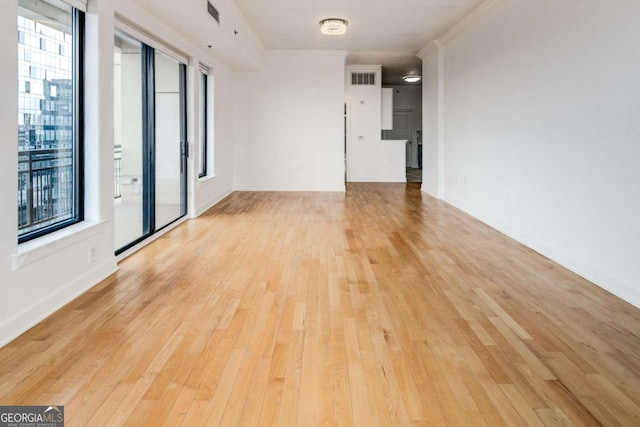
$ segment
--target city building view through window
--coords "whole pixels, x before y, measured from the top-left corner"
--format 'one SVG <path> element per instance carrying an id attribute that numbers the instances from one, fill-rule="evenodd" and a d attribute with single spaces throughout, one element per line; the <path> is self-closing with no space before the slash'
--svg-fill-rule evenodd
<path id="1" fill-rule="evenodd" d="M 77 156 L 74 126 L 74 56 L 72 8 L 64 3 L 55 1 L 43 2 L 19 2 L 18 29 L 19 80 L 18 85 L 19 108 L 18 115 L 18 228 L 20 236 L 70 220 L 76 216 L 76 160 Z"/>

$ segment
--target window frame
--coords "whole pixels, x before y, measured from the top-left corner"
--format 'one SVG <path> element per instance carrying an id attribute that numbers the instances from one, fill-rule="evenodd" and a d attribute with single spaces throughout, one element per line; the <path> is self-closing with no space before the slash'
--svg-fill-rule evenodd
<path id="1" fill-rule="evenodd" d="M 201 66 L 200 71 L 200 96 L 201 119 L 200 128 L 201 134 L 199 139 L 200 148 L 199 153 L 201 158 L 199 160 L 199 178 L 203 178 L 208 176 L 209 168 L 209 134 L 209 93 L 208 89 L 209 85 L 209 78 L 208 71 Z"/>
<path id="2" fill-rule="evenodd" d="M 85 101 L 84 92 L 85 70 L 85 27 L 86 23 L 84 11 L 68 3 L 71 7 L 72 47 L 72 76 L 73 98 L 72 102 L 73 114 L 72 118 L 73 130 L 72 160 L 73 164 L 72 174 L 73 178 L 73 214 L 70 218 L 35 229 L 18 236 L 18 244 L 27 242 L 84 221 L 85 208 L 84 203 L 85 186 L 84 173 L 84 105 Z"/>

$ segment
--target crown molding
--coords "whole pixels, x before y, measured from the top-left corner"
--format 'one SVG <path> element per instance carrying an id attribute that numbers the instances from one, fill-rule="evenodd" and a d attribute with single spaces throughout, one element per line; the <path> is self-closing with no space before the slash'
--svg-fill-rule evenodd
<path id="1" fill-rule="evenodd" d="M 436 49 L 441 47 L 445 43 L 457 36 L 473 25 L 474 23 L 488 14 L 498 7 L 505 0 L 487 0 L 479 6 L 435 40 L 430 42 L 421 50 L 415 55 L 422 59 L 423 59 L 431 52 Z"/>
<path id="2" fill-rule="evenodd" d="M 435 51 L 441 47 L 442 43 L 438 40 L 435 40 L 428 43 L 425 47 L 416 54 L 417 57 L 424 61 L 431 52 Z"/>
<path id="3" fill-rule="evenodd" d="M 488 14 L 498 7 L 504 0 L 486 0 L 477 8 L 447 31 L 444 35 L 439 38 L 438 41 L 444 44 L 445 43 L 466 30 L 467 28 L 471 27 L 474 23 Z"/>

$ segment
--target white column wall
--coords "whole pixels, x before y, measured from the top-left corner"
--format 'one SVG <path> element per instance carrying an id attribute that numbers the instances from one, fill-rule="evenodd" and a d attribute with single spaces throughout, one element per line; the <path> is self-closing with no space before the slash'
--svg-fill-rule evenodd
<path id="1" fill-rule="evenodd" d="M 341 52 L 271 52 L 266 53 L 260 71 L 237 73 L 234 84 L 235 160 L 235 185 L 238 190 L 305 191 L 344 191 L 344 135 L 343 131 L 344 75 L 344 64 L 345 54 Z"/>
<path id="2" fill-rule="evenodd" d="M 636 0 L 605 2 L 597 0 L 565 1 L 504 0 L 494 9 L 461 32 L 445 39 L 438 55 L 437 49 L 425 57 L 425 119 L 432 127 L 435 115 L 443 116 L 442 155 L 439 164 L 444 199 L 632 303 L 640 307 L 640 127 L 637 123 L 640 112 L 640 9 Z M 429 98 L 437 84 L 443 88 L 440 107 L 434 116 L 435 102 Z M 433 156 L 435 131 L 427 129 L 430 151 L 425 151 L 425 164 Z M 436 180 L 431 176 L 426 179 L 426 190 L 434 195 Z M 438 66 L 445 67 L 436 82 L 435 71 Z"/>
<path id="3" fill-rule="evenodd" d="M 422 190 L 434 197 L 441 197 L 441 183 L 440 176 L 441 172 L 440 157 L 441 153 L 440 140 L 440 115 L 442 112 L 439 107 L 439 103 L 441 98 L 440 90 L 441 84 L 439 52 L 437 48 L 430 51 L 426 57 L 423 57 L 423 112 L 423 161 Z"/>
<path id="4" fill-rule="evenodd" d="M 233 124 L 234 120 L 233 109 L 234 102 L 233 95 L 233 72 L 222 63 L 203 58 L 209 68 L 209 80 L 208 84 L 209 100 L 209 112 L 210 125 L 208 130 L 209 134 L 209 159 L 213 159 L 213 164 L 208 165 L 213 174 L 201 179 L 198 178 L 199 163 L 198 152 L 198 138 L 200 126 L 199 110 L 200 100 L 200 91 L 199 68 L 193 66 L 190 83 L 194 85 L 192 104 L 195 113 L 189 125 L 189 130 L 191 145 L 190 172 L 194 174 L 191 180 L 190 201 L 191 205 L 190 213 L 193 217 L 199 215 L 232 192 L 234 188 L 234 135 Z M 194 59 L 194 64 L 200 63 Z"/>
<path id="5" fill-rule="evenodd" d="M 347 182 L 406 182 L 406 141 L 394 140 L 382 140 L 382 121 L 381 114 L 382 108 L 381 83 L 382 69 L 380 65 L 357 65 L 347 67 L 344 74 L 345 96 L 345 101 L 347 105 Z M 375 73 L 375 85 L 351 85 L 351 72 Z"/>

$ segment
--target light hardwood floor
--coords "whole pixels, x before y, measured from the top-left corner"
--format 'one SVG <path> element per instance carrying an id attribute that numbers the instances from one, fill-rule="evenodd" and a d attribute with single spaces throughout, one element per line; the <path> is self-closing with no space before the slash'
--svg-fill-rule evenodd
<path id="1" fill-rule="evenodd" d="M 158 426 L 245 425 L 274 426 L 353 425 L 357 426 L 416 425 L 448 426 L 640 425 L 640 311 L 554 263 L 453 208 L 420 193 L 417 185 L 349 185 L 347 193 L 235 193 L 199 219 L 189 221 L 121 263 L 121 270 L 0 350 L 0 404 L 64 404 L 68 426 Z"/>

